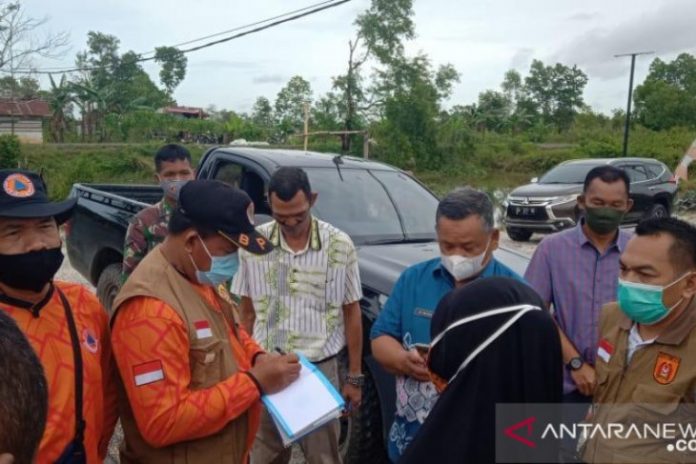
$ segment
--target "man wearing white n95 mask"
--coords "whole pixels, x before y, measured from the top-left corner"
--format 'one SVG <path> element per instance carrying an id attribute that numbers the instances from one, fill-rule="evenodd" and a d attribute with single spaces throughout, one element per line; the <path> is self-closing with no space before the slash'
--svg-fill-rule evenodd
<path id="1" fill-rule="evenodd" d="M 521 279 L 518 275 L 495 259 L 492 254 L 498 247 L 499 231 L 495 229 L 493 216 L 494 206 L 486 193 L 467 187 L 454 190 L 443 199 L 437 208 L 436 227 L 441 256 L 415 265 L 405 270 L 395 285 L 389 298 L 372 327 L 371 334 L 373 354 L 385 369 L 397 376 L 396 412 L 389 438 L 389 456 L 392 461 L 397 461 L 413 438 L 435 403 L 438 394 L 429 379 L 424 359 L 415 349 L 415 345 L 426 345 L 430 343 L 430 324 L 433 313 L 439 302 L 445 295 L 456 287 L 462 287 L 479 278 L 497 276 Z"/>

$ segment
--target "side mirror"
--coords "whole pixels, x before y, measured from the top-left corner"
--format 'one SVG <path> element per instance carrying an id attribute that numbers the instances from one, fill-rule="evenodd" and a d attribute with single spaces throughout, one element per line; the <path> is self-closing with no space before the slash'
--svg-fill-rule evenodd
<path id="1" fill-rule="evenodd" d="M 539 181 L 538 177 L 535 177 L 531 179 L 531 183 L 536 183 L 534 184 L 538 183 L 538 179 Z"/>

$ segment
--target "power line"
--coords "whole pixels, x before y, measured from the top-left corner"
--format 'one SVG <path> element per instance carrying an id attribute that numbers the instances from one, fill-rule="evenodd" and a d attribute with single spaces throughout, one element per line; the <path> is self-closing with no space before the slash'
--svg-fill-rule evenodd
<path id="1" fill-rule="evenodd" d="M 214 34 L 206 37 L 193 40 L 180 45 L 195 43 L 205 39 L 218 36 L 235 30 L 244 29 L 255 25 L 266 24 L 221 39 L 179 51 L 185 54 L 204 49 L 259 32 L 324 11 L 352 1 L 353 0 L 329 0 L 281 15 L 244 26 L 238 27 L 229 31 Z M 95 67 L 75 67 L 73 68 L 55 69 L 47 68 L 32 70 L 14 70 L 13 72 L 20 74 L 52 74 L 71 73 L 99 69 Z M 150 61 L 154 60 L 156 56 L 146 57 L 140 57 L 132 63 L 136 63 Z M 267 24 L 270 20 L 274 22 Z M 277 18 L 284 18 L 274 21 Z M 149 54 L 153 52 L 148 52 L 144 54 Z M 301 13 L 293 14 L 297 12 Z"/>

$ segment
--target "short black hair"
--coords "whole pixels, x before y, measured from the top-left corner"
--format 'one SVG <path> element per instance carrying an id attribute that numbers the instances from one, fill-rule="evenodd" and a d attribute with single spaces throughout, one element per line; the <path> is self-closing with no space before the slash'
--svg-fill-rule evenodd
<path id="1" fill-rule="evenodd" d="M 178 144 L 167 144 L 160 148 L 156 153 L 154 158 L 155 162 L 156 171 L 160 173 L 163 162 L 172 162 L 182 160 L 187 160 L 191 165 L 192 159 L 190 152 L 185 147 Z"/>
<path id="2" fill-rule="evenodd" d="M 41 363 L 28 341 L 11 317 L 0 310 L 0 454 L 9 453 L 13 455 L 16 464 L 31 464 L 45 429 L 48 404 L 47 383 Z"/>
<path id="3" fill-rule="evenodd" d="M 625 185 L 627 195 L 630 194 L 630 179 L 627 173 L 623 170 L 611 165 L 605 165 L 596 167 L 589 171 L 585 179 L 583 189 L 583 193 L 586 193 L 590 185 L 596 178 L 606 183 L 613 183 L 619 181 L 623 181 Z"/>
<path id="4" fill-rule="evenodd" d="M 180 208 L 176 207 L 172 213 L 168 226 L 168 232 L 172 235 L 178 235 L 189 229 L 195 229 L 202 238 L 207 238 L 217 233 L 218 232 L 204 225 L 196 223 L 183 213 Z"/>
<path id="5" fill-rule="evenodd" d="M 309 180 L 307 174 L 303 169 L 296 167 L 282 167 L 275 171 L 270 180 L 269 185 L 269 199 L 274 192 L 279 199 L 285 202 L 290 201 L 300 191 L 304 192 L 308 199 L 310 199 L 312 192 Z"/>
<path id="6" fill-rule="evenodd" d="M 696 227 L 684 221 L 674 218 L 661 218 L 657 219 L 648 219 L 639 223 L 634 231 L 637 236 L 655 236 L 661 234 L 667 234 L 671 236 L 674 241 L 670 249 L 670 258 L 677 270 L 682 271 L 696 268 Z"/>
<path id="7" fill-rule="evenodd" d="M 462 220 L 474 215 L 480 216 L 486 228 L 490 230 L 494 228 L 494 206 L 488 194 L 484 192 L 468 186 L 457 188 L 440 201 L 436 213 L 436 223 L 443 217 L 452 220 Z"/>

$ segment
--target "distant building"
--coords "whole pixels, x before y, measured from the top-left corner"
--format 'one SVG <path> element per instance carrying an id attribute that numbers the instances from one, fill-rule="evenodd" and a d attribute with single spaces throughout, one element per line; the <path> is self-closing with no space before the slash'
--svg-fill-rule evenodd
<path id="1" fill-rule="evenodd" d="M 14 133 L 22 142 L 29 143 L 43 143 L 43 121 L 51 117 L 52 113 L 48 102 L 44 100 L 16 100 L 0 98 L 0 134 L 10 134 Z"/>
<path id="2" fill-rule="evenodd" d="M 206 119 L 210 116 L 201 108 L 192 107 L 176 106 L 168 107 L 161 110 L 163 113 L 181 117 L 188 119 Z"/>

